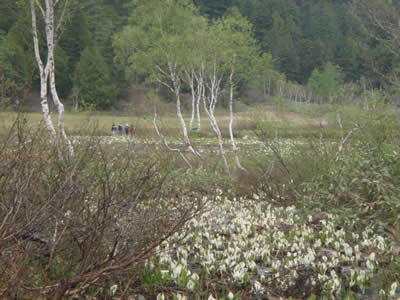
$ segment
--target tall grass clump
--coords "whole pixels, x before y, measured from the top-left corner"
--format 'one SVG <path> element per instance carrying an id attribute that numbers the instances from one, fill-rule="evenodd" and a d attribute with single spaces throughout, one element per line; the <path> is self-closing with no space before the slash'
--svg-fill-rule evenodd
<path id="1" fill-rule="evenodd" d="M 109 286 L 127 286 L 134 281 L 143 263 L 163 241 L 180 229 L 192 216 L 199 212 L 203 204 L 202 199 L 188 196 L 183 199 L 170 191 L 168 184 L 170 172 L 166 164 L 155 156 L 143 158 L 137 157 L 129 146 L 123 148 L 105 144 L 94 138 L 85 140 L 74 139 L 77 156 L 60 161 L 48 140 L 46 129 L 42 126 L 34 130 L 29 129 L 23 118 L 19 116 L 6 136 L 2 136 L 0 147 L 0 294 L 2 298 L 59 299 L 65 296 L 91 295 L 100 298 L 111 296 Z"/>
<path id="2" fill-rule="evenodd" d="M 291 141 L 291 150 L 285 153 L 282 149 L 282 141 L 279 137 L 271 138 L 271 130 L 269 126 L 259 127 L 259 137 L 265 141 L 266 146 L 272 150 L 268 161 L 274 163 L 263 185 L 266 192 L 273 198 L 281 203 L 294 204 L 307 208 L 313 211 L 329 211 L 341 214 L 347 218 L 360 218 L 361 223 L 387 224 L 396 224 L 400 210 L 400 162 L 399 123 L 393 110 L 382 104 L 369 105 L 368 109 L 363 105 L 341 107 L 335 114 L 337 120 L 336 133 L 327 139 L 323 128 L 319 129 L 321 134 L 306 138 L 302 136 L 296 140 Z"/>

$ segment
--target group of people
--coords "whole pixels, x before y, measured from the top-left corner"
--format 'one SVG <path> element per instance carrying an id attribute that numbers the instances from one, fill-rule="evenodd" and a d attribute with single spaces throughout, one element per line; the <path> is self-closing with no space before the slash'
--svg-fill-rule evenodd
<path id="1" fill-rule="evenodd" d="M 135 132 L 135 130 L 133 124 L 129 125 L 130 124 L 127 124 L 124 126 L 121 124 L 118 125 L 118 129 L 117 127 L 115 124 L 115 123 L 112 124 L 112 128 L 111 130 L 113 135 L 116 135 L 117 133 L 117 128 L 118 130 L 118 134 L 122 136 L 125 131 L 125 135 L 129 135 L 133 136 Z"/>

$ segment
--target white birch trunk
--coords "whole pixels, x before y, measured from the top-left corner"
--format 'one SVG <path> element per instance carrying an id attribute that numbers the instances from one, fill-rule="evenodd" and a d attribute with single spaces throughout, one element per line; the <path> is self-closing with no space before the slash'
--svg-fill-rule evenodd
<path id="1" fill-rule="evenodd" d="M 204 80 L 203 76 L 199 75 L 202 73 L 196 74 L 198 73 L 194 72 L 193 71 L 193 75 L 197 83 L 196 96 L 196 100 L 195 98 L 196 104 L 196 110 L 197 124 L 197 128 L 199 132 L 201 129 L 201 123 L 200 108 L 200 104 L 203 98 L 203 92 L 205 87 L 204 84 Z M 203 71 L 201 72 L 204 73 Z"/>
<path id="2" fill-rule="evenodd" d="M 38 1 L 31 0 L 32 26 L 35 53 L 35 57 L 39 67 L 41 86 L 41 105 L 46 125 L 50 132 L 52 143 L 57 146 L 58 144 L 57 139 L 57 135 L 49 114 L 47 85 L 49 80 L 52 98 L 58 112 L 58 126 L 60 134 L 67 147 L 70 156 L 74 155 L 73 147 L 64 130 L 64 106 L 60 100 L 56 89 L 55 76 L 55 62 L 54 58 L 55 44 L 56 39 L 55 34 L 55 23 L 54 8 L 58 1 L 53 4 L 53 0 L 45 0 L 45 10 Z M 45 23 L 47 50 L 47 58 L 46 67 L 44 67 L 40 54 L 38 37 L 37 32 L 37 27 L 35 3 L 39 8 Z M 64 14 L 65 16 L 66 4 L 65 6 L 61 18 L 57 27 L 63 22 Z M 59 155 L 61 155 L 59 148 Z"/>
<path id="3" fill-rule="evenodd" d="M 190 123 L 189 125 L 192 130 L 193 127 L 193 123 L 196 116 L 197 120 L 197 131 L 198 131 L 202 130 L 201 129 L 200 105 L 203 86 L 202 82 L 198 76 L 196 74 L 194 70 L 192 70 L 191 75 L 190 73 L 186 72 L 187 81 L 191 89 L 192 99 L 192 110 Z M 196 88 L 196 84 L 197 82 L 197 86 Z"/>
<path id="4" fill-rule="evenodd" d="M 56 70 L 51 70 L 50 75 L 50 86 L 53 100 L 57 108 L 58 112 L 58 126 L 60 134 L 65 144 L 66 144 L 69 155 L 72 156 L 74 155 L 74 150 L 71 142 L 68 138 L 65 132 L 64 125 L 64 106 L 60 100 L 58 96 L 58 95 L 55 84 L 55 71 Z M 52 68 L 53 69 L 54 69 L 54 63 Z"/>
<path id="5" fill-rule="evenodd" d="M 221 132 L 219 128 L 218 123 L 215 117 L 215 107 L 218 99 L 221 80 L 217 78 L 216 71 L 216 63 L 214 63 L 214 70 L 213 75 L 208 86 L 209 94 L 208 98 L 205 95 L 205 90 L 203 90 L 203 96 L 204 108 L 209 118 L 211 126 L 213 130 L 217 136 L 219 149 L 220 154 L 224 164 L 225 171 L 230 177 L 230 168 L 225 155 L 225 151 L 223 145 L 223 141 Z"/>
<path id="6" fill-rule="evenodd" d="M 198 125 L 197 126 L 199 132 L 201 129 L 201 125 L 200 108 L 201 97 L 204 87 L 204 85 L 202 81 L 200 82 L 198 82 L 198 92 L 196 101 L 197 117 L 197 121 Z"/>
<path id="7" fill-rule="evenodd" d="M 39 45 L 37 30 L 37 23 L 35 5 L 34 0 L 31 0 L 30 5 L 31 3 L 32 27 L 32 31 L 34 46 L 35 58 L 38 65 L 39 70 L 40 74 L 40 102 L 44 118 L 45 124 L 50 134 L 50 138 L 51 142 L 58 150 L 57 135 L 52 121 L 49 112 L 47 86 L 48 79 L 49 73 L 49 66 L 48 62 L 45 67 L 40 56 Z M 43 9 L 40 13 L 44 14 Z M 42 16 L 45 17 L 45 15 Z"/>
<path id="8" fill-rule="evenodd" d="M 229 130 L 232 147 L 235 157 L 235 161 L 238 168 L 243 171 L 247 172 L 247 171 L 240 163 L 240 161 L 238 155 L 238 149 L 235 142 L 233 134 L 233 74 L 234 72 L 233 69 L 229 77 L 230 89 L 229 109 L 230 115 Z"/>
<path id="9" fill-rule="evenodd" d="M 218 145 L 220 154 L 223 161 L 224 165 L 225 172 L 229 175 L 230 175 L 230 168 L 225 156 L 225 151 L 223 146 L 223 142 L 222 135 L 220 130 L 212 108 L 212 104 L 208 103 L 209 107 L 208 109 L 207 106 L 206 99 L 204 99 L 204 108 L 210 120 L 210 122 L 211 126 L 217 137 L 218 141 Z"/>
<path id="10" fill-rule="evenodd" d="M 65 132 L 64 127 L 64 106 L 60 100 L 56 89 L 55 74 L 55 57 L 54 55 L 55 47 L 54 8 L 52 0 L 46 0 L 46 10 L 48 13 L 48 18 L 46 24 L 47 45 L 48 51 L 48 61 L 50 65 L 50 88 L 52 96 L 53 101 L 57 109 L 58 113 L 58 127 L 60 135 L 67 147 L 68 152 L 70 156 L 74 156 L 74 151 L 72 145 Z"/>
<path id="11" fill-rule="evenodd" d="M 176 106 L 178 118 L 180 122 L 182 130 L 183 131 L 184 141 L 188 150 L 192 153 L 197 156 L 201 156 L 192 146 L 189 138 L 187 128 L 181 110 L 180 92 L 181 86 L 180 78 L 178 76 L 176 72 L 176 66 L 173 66 L 172 63 L 168 57 L 168 64 L 170 76 L 172 83 L 173 84 L 172 89 L 175 94 L 176 98 Z"/>
<path id="12" fill-rule="evenodd" d="M 188 73 L 186 73 L 191 90 L 192 98 L 192 106 L 191 119 L 189 124 L 189 128 L 192 129 L 195 116 L 196 106 L 196 90 L 194 86 L 194 72 L 193 70 L 190 76 Z"/>

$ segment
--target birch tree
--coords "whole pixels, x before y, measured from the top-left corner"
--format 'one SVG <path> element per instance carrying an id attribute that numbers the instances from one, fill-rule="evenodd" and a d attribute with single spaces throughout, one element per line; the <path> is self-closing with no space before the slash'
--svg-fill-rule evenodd
<path id="1" fill-rule="evenodd" d="M 168 88 L 175 95 L 177 112 L 187 149 L 195 155 L 199 155 L 192 146 L 189 139 L 186 124 L 181 113 L 181 94 L 182 86 L 185 82 L 190 86 L 192 94 L 192 117 L 189 125 L 193 126 L 194 115 L 197 110 L 198 125 L 200 128 L 200 103 L 203 102 L 204 109 L 210 121 L 211 126 L 217 137 L 219 151 L 224 164 L 225 172 L 231 174 L 229 165 L 225 155 L 222 134 L 215 113 L 216 104 L 220 101 L 222 91 L 228 86 L 229 97 L 230 121 L 229 126 L 230 138 L 237 165 L 240 169 L 244 170 L 239 161 L 237 154 L 238 148 L 235 142 L 233 132 L 233 104 L 236 85 L 243 77 L 246 70 L 250 68 L 252 58 L 257 51 L 250 24 L 241 16 L 237 10 L 233 10 L 230 16 L 219 20 L 211 25 L 207 25 L 205 19 L 199 16 L 191 1 L 181 0 L 163 1 L 157 0 L 145 1 L 139 0 L 132 19 L 132 24 L 125 27 L 123 31 L 115 37 L 114 42 L 119 62 L 125 62 L 131 69 L 143 74 L 147 74 L 152 82 L 156 82 Z"/>
<path id="2" fill-rule="evenodd" d="M 196 115 L 197 119 L 197 125 L 196 130 L 199 131 L 201 130 L 201 126 L 200 107 L 201 99 L 202 87 L 201 82 L 199 83 L 196 79 L 197 75 L 196 77 L 195 69 L 191 69 L 191 72 L 185 71 L 186 75 L 186 79 L 189 86 L 190 86 L 192 98 L 191 109 L 192 107 L 191 113 L 191 117 L 189 125 L 189 128 L 193 129 L 193 123 Z"/>
<path id="3" fill-rule="evenodd" d="M 258 56 L 255 62 L 254 61 L 254 66 L 251 73 L 250 83 L 251 87 L 258 89 L 262 89 L 263 93 L 264 100 L 267 100 L 273 93 L 273 88 L 279 78 L 283 74 L 281 74 L 274 69 L 274 60 L 270 52 L 264 52 L 259 58 Z"/>
<path id="4" fill-rule="evenodd" d="M 189 138 L 187 126 L 183 117 L 181 107 L 181 92 L 184 76 L 184 63 L 187 58 L 191 44 L 190 36 L 206 25 L 205 19 L 200 16 L 197 10 L 191 2 L 186 0 L 177 0 L 167 1 L 153 0 L 149 1 L 141 0 L 135 2 L 137 6 L 131 19 L 131 24 L 125 27 L 122 32 L 115 37 L 114 44 L 117 54 L 117 59 L 121 62 L 125 62 L 130 70 L 146 75 L 151 82 L 155 82 L 166 87 L 174 95 L 176 102 L 176 111 L 180 124 L 186 149 L 190 152 L 197 156 L 201 156 L 193 147 Z"/>
<path id="5" fill-rule="evenodd" d="M 248 72 L 252 69 L 252 65 L 256 56 L 257 52 L 256 42 L 253 38 L 252 28 L 249 22 L 241 16 L 238 10 L 233 9 L 230 15 L 222 20 L 222 25 L 228 33 L 225 36 L 229 38 L 228 43 L 232 45 L 228 48 L 232 53 L 227 53 L 228 57 L 229 76 L 228 80 L 229 84 L 229 112 L 230 118 L 229 127 L 229 131 L 232 147 L 235 157 L 235 161 L 238 168 L 243 171 L 247 171 L 241 164 L 238 155 L 238 148 L 235 141 L 233 133 L 233 104 L 235 87 L 236 83 L 245 77 Z"/>
<path id="6" fill-rule="evenodd" d="M 234 138 L 233 129 L 234 116 L 233 111 L 234 94 L 237 83 L 245 77 L 245 73 L 248 73 L 256 56 L 257 50 L 256 43 L 252 36 L 252 28 L 245 18 L 243 18 L 237 10 L 233 9 L 228 16 L 222 18 L 209 27 L 207 38 L 202 42 L 203 46 L 203 50 L 201 67 L 198 75 L 200 86 L 204 86 L 203 93 L 204 108 L 210 120 L 211 127 L 217 136 L 220 154 L 224 164 L 225 172 L 230 175 L 230 168 L 226 158 L 225 153 L 222 136 L 215 113 L 215 108 L 221 97 L 223 88 L 228 88 L 229 100 L 229 135 L 237 167 L 245 172 L 245 168 L 241 166 L 238 155 L 238 148 Z"/>
<path id="7" fill-rule="evenodd" d="M 51 96 L 58 113 L 58 127 L 59 133 L 64 143 L 66 144 L 69 155 L 73 156 L 74 152 L 73 147 L 64 130 L 64 107 L 58 95 L 56 87 L 55 60 L 54 52 L 58 39 L 64 27 L 66 18 L 66 14 L 71 0 L 45 0 L 44 3 L 40 0 L 30 0 L 30 4 L 32 19 L 32 31 L 34 46 L 35 57 L 38 65 L 40 76 L 40 102 L 46 126 L 50 133 L 51 141 L 60 153 L 57 134 L 50 115 L 48 101 L 48 87 L 50 87 Z M 45 27 L 45 36 L 47 55 L 44 61 L 40 53 L 37 14 L 37 10 L 43 20 Z"/>
<path id="8" fill-rule="evenodd" d="M 186 76 L 184 78 L 191 91 L 192 100 L 191 107 L 191 117 L 189 125 L 192 129 L 195 117 L 197 120 L 197 125 L 196 130 L 201 131 L 201 118 L 200 113 L 204 84 L 201 70 L 205 70 L 202 67 L 204 63 L 204 59 L 206 54 L 204 50 L 204 45 L 207 45 L 210 37 L 208 33 L 208 26 L 203 25 L 203 26 L 197 28 L 187 39 L 187 45 L 184 58 L 184 72 Z"/>

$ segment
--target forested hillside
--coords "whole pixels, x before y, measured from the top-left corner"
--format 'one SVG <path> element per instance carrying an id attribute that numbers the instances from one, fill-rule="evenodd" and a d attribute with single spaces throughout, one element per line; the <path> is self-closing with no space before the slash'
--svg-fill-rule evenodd
<path id="1" fill-rule="evenodd" d="M 273 55 L 270 62 L 276 71 L 284 75 L 287 81 L 307 85 L 313 71 L 322 71 L 328 61 L 341 73 L 341 81 L 350 82 L 366 81 L 373 87 L 383 87 L 387 81 L 386 76 L 398 68 L 398 61 L 385 42 L 389 37 L 382 32 L 381 39 L 373 38 L 362 29 L 367 25 L 350 14 L 351 0 L 194 0 L 201 14 L 212 22 L 230 11 L 234 6 L 252 24 L 254 37 L 258 43 L 260 55 Z M 113 39 L 128 23 L 132 23 L 137 3 L 133 0 L 91 0 L 82 2 L 72 2 L 67 21 L 56 50 L 56 59 L 57 87 L 61 97 L 82 108 L 109 109 L 126 94 L 132 78 L 126 77 L 127 62 L 116 61 Z M 38 87 L 38 72 L 33 49 L 30 10 L 24 1 L 2 0 L 0 6 L 0 94 L 2 101 L 8 100 L 16 103 L 23 101 L 30 90 Z M 144 80 L 143 76 L 135 76 L 136 80 Z M 379 72 L 374 69 L 376 65 L 380 65 Z M 252 86 L 245 81 L 244 86 Z"/>

